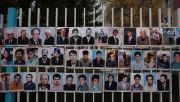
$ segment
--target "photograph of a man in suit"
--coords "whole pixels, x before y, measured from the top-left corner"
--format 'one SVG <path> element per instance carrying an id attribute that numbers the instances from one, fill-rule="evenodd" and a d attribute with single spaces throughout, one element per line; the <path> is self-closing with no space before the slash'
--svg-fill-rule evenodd
<path id="1" fill-rule="evenodd" d="M 44 45 L 54 45 L 54 36 L 53 38 L 52 33 L 50 29 L 45 29 L 45 34 L 46 38 L 44 42 Z"/>
<path id="2" fill-rule="evenodd" d="M 62 44 L 60 45 L 65 44 L 69 44 L 68 33 L 69 33 L 68 28 L 60 28 L 62 29 L 58 29 L 57 32 L 58 36 L 57 34 L 57 44 Z"/>
<path id="3" fill-rule="evenodd" d="M 63 65 L 64 60 L 63 62 L 64 58 L 64 57 L 59 48 L 55 48 L 54 50 L 54 54 L 52 55 L 54 55 L 51 60 L 51 64 L 54 65 Z"/>
<path id="4" fill-rule="evenodd" d="M 48 49 L 42 49 L 42 57 L 39 58 L 39 65 L 50 65 L 50 58 L 48 58 Z"/>
<path id="5" fill-rule="evenodd" d="M 139 32 L 141 33 L 140 34 L 137 38 L 137 44 L 140 45 L 149 45 L 149 36 L 148 36 L 146 31 L 144 30 Z"/>
<path id="6" fill-rule="evenodd" d="M 69 73 L 66 77 L 66 84 L 64 84 L 63 88 L 65 89 L 63 90 L 74 91 L 76 90 L 76 86 L 77 85 L 73 84 L 74 76 L 70 74 Z"/>
<path id="7" fill-rule="evenodd" d="M 87 36 L 83 37 L 83 44 L 86 45 L 93 45 L 94 43 L 94 37 L 92 35 L 92 29 L 91 28 L 87 28 L 86 31 L 86 35 Z"/>
<path id="8" fill-rule="evenodd" d="M 158 90 L 161 91 L 165 91 L 169 90 L 169 80 L 166 74 L 162 74 L 161 73 L 160 78 L 161 79 L 157 80 Z"/>
<path id="9" fill-rule="evenodd" d="M 25 29 L 21 30 L 20 36 L 18 38 L 18 44 L 22 45 L 26 45 L 29 44 L 29 40 L 27 36 L 27 33 Z"/>
<path id="10" fill-rule="evenodd" d="M 125 28 L 124 31 L 124 44 L 127 45 L 136 45 L 136 28 Z"/>
<path id="11" fill-rule="evenodd" d="M 77 34 L 79 34 L 79 30 L 76 28 L 72 30 L 72 35 L 74 36 L 70 37 L 70 45 L 81 45 L 82 41 L 82 37 Z"/>
<path id="12" fill-rule="evenodd" d="M 118 30 L 116 29 L 113 30 L 113 35 L 108 38 L 108 44 L 113 45 L 119 45 L 119 38 L 117 37 L 118 33 Z"/>
<path id="13" fill-rule="evenodd" d="M 130 90 L 130 85 L 128 77 L 128 75 L 124 73 L 120 74 L 119 73 L 120 81 L 118 83 L 118 90 Z"/>
<path id="14" fill-rule="evenodd" d="M 77 51 L 75 50 L 71 50 L 70 49 L 69 54 L 70 59 L 69 60 L 68 59 L 66 63 L 68 67 L 78 67 L 79 66 L 79 62 L 77 58 Z"/>
<path id="15" fill-rule="evenodd" d="M 15 38 L 15 36 L 14 31 L 7 29 L 6 35 L 7 33 L 7 39 L 5 40 L 5 44 L 8 45 L 16 45 L 17 43 L 17 38 Z"/>
<path id="16" fill-rule="evenodd" d="M 117 83 L 118 82 L 114 81 L 114 75 L 112 74 L 108 74 L 108 79 L 109 80 L 105 81 L 105 90 L 117 90 Z"/>
<path id="17" fill-rule="evenodd" d="M 105 65 L 105 61 L 102 57 L 101 54 L 102 56 L 102 52 L 101 51 L 97 51 L 96 53 L 96 57 L 97 58 L 93 59 L 93 67 L 104 67 Z"/>
<path id="18" fill-rule="evenodd" d="M 38 37 L 40 37 L 40 32 L 41 32 L 39 28 L 33 28 L 31 31 L 32 38 L 30 38 L 29 42 L 30 46 L 37 46 L 42 45 L 42 40 Z"/>

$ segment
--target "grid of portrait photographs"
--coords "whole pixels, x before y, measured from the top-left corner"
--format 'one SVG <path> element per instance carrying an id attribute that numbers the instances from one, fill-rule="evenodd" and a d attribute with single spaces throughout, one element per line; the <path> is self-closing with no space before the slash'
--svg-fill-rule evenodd
<path id="1" fill-rule="evenodd" d="M 180 69 L 180 51 L 174 51 L 162 50 L 164 51 L 158 50 L 160 51 L 152 50 L 124 50 L 113 48 L 115 49 L 108 49 L 110 48 L 104 49 L 65 49 L 62 47 L 41 47 L 37 48 L 17 47 L 12 48 L 10 47 L 4 47 L 0 49 L 1 54 L 0 59 L 0 65 L 3 66 L 12 66 L 10 65 L 19 66 L 44 66 L 48 65 L 61 67 L 65 67 L 71 69 L 77 68 L 84 69 L 82 68 L 92 69 L 90 68 L 99 69 L 103 69 L 101 68 L 110 69 L 123 69 L 142 70 L 157 70 L 176 69 Z"/>
<path id="2" fill-rule="evenodd" d="M 28 46 L 28 45 L 32 47 L 45 46 L 55 46 L 82 45 L 92 45 L 104 46 L 109 45 L 114 46 L 112 45 L 125 46 L 135 46 L 133 45 L 139 46 L 148 45 L 146 46 L 158 45 L 162 45 L 166 46 L 171 45 L 180 45 L 180 28 L 170 28 L 150 27 L 152 28 L 146 27 L 122 28 L 123 27 L 3 27 L 5 28 L 0 28 L 0 45 L 19 46 Z"/>
<path id="3" fill-rule="evenodd" d="M 129 91 L 141 92 L 170 91 L 171 73 L 167 70 L 180 70 L 180 50 L 168 50 L 141 49 L 141 47 L 159 47 L 166 46 L 170 47 L 175 46 L 179 47 L 180 43 L 180 28 L 171 27 L 167 28 L 153 27 L 129 27 L 125 28 L 121 27 L 4 27 L 0 29 L 0 67 L 48 67 L 72 70 L 79 69 L 93 69 L 93 73 L 79 73 L 51 72 L 10 72 L 6 73 L 0 72 L 0 92 L 15 91 L 40 91 L 61 92 L 68 91 L 100 93 L 106 91 L 124 91 L 131 92 Z M 94 69 L 106 71 L 102 73 L 94 73 Z M 105 70 L 112 70 L 113 74 L 109 72 Z M 119 70 L 124 70 L 124 72 L 116 72 Z"/>
<path id="4" fill-rule="evenodd" d="M 132 91 L 139 92 L 137 91 L 144 92 L 151 92 L 160 91 L 167 92 L 170 90 L 170 86 L 171 74 L 167 72 L 159 73 L 154 72 L 152 73 L 147 72 L 143 73 L 113 73 L 107 72 L 103 74 L 104 73 L 93 73 L 95 74 L 89 73 L 62 73 L 38 72 L 40 73 L 32 72 L 19 72 L 15 73 L 0 73 L 0 92 L 12 91 L 38 91 L 42 92 L 44 91 L 57 92 L 72 91 L 81 92 L 100 93 L 104 91 L 108 92 L 109 91 L 117 91 L 115 92 L 121 91 L 125 91 L 129 92 Z"/>

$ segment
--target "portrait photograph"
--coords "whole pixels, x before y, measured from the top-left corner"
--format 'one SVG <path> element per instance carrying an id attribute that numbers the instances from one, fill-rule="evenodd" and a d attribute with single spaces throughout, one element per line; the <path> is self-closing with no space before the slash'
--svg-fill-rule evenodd
<path id="1" fill-rule="evenodd" d="M 156 73 L 152 72 L 154 73 L 146 73 L 142 74 L 144 75 L 144 91 L 148 91 L 149 92 L 153 91 L 157 91 L 157 83 L 156 79 L 157 81 L 156 77 Z"/>
<path id="2" fill-rule="evenodd" d="M 82 43 L 82 28 L 80 27 L 70 27 L 69 29 L 69 33 L 70 45 L 81 45 Z"/>
<path id="3" fill-rule="evenodd" d="M 108 34 L 107 32 L 108 36 L 108 45 L 121 45 L 122 39 L 122 29 L 119 27 L 108 27 Z"/>
<path id="4" fill-rule="evenodd" d="M 157 67 L 157 55 L 156 51 L 144 51 L 144 69 L 156 69 Z"/>
<path id="5" fill-rule="evenodd" d="M 136 28 L 124 28 L 124 45 L 136 45 Z"/>
<path id="6" fill-rule="evenodd" d="M 171 68 L 174 69 L 180 69 L 180 51 L 172 51 L 171 54 Z"/>
<path id="7" fill-rule="evenodd" d="M 23 90 L 23 74 L 21 73 L 11 73 L 10 76 L 10 90 L 13 91 L 18 91 L 16 90 L 21 91 Z"/>
<path id="8" fill-rule="evenodd" d="M 117 83 L 118 87 L 118 90 L 123 91 L 130 91 L 130 74 L 128 73 L 118 73 L 118 85 Z"/>
<path id="9" fill-rule="evenodd" d="M 35 91 L 36 89 L 36 82 L 37 84 L 36 78 L 37 80 L 36 73 L 34 72 L 26 72 L 28 73 L 24 72 L 23 75 L 23 81 L 24 91 Z"/>
<path id="10" fill-rule="evenodd" d="M 40 40 L 41 38 L 43 43 L 41 43 L 45 46 L 51 46 L 55 45 L 55 34 L 56 32 L 54 27 L 43 27 L 42 30 L 42 32 L 40 36 Z"/>
<path id="11" fill-rule="evenodd" d="M 12 65 L 13 63 L 13 48 L 9 48 L 5 47 L 7 48 L 2 48 L 1 51 L 1 64 L 4 65 Z"/>
<path id="12" fill-rule="evenodd" d="M 52 73 L 52 75 L 51 79 L 52 77 L 51 82 L 51 91 L 63 91 L 63 74 L 61 73 Z"/>
<path id="13" fill-rule="evenodd" d="M 117 73 L 105 73 L 104 78 L 105 82 L 104 80 L 104 90 L 112 91 L 116 91 L 117 89 L 117 83 L 118 79 L 117 81 L 118 76 L 117 78 Z"/>
<path id="14" fill-rule="evenodd" d="M 15 27 L 9 27 L 5 28 L 4 32 L 5 44 L 6 45 L 17 45 L 17 28 Z"/>
<path id="15" fill-rule="evenodd" d="M 25 51 L 27 50 L 24 48 L 14 48 L 13 51 L 13 55 L 14 65 L 25 65 L 26 63 L 26 56 L 27 56 Z"/>
<path id="16" fill-rule="evenodd" d="M 54 48 L 53 51 L 54 49 L 53 53 L 51 57 L 51 65 L 64 65 L 64 48 Z"/>
<path id="17" fill-rule="evenodd" d="M 176 45 L 180 45 L 180 28 L 176 28 L 176 35 L 175 33 L 176 39 Z"/>
<path id="18" fill-rule="evenodd" d="M 51 56 L 53 53 L 53 48 L 48 48 L 42 47 L 44 48 L 39 48 L 38 50 L 39 64 L 40 65 L 51 65 Z"/>
<path id="19" fill-rule="evenodd" d="M 170 83 L 171 75 L 170 73 L 158 73 L 157 76 L 157 87 L 158 91 L 169 91 L 170 87 Z"/>
<path id="20" fill-rule="evenodd" d="M 85 45 L 94 45 L 95 41 L 95 28 L 93 27 L 85 27 L 81 28 L 82 30 L 82 44 Z"/>
<path id="21" fill-rule="evenodd" d="M 26 64 L 30 66 L 37 65 L 39 65 L 38 50 L 38 48 L 27 48 L 26 51 L 27 55 L 27 59 Z"/>
<path id="22" fill-rule="evenodd" d="M 29 45 L 29 41 L 30 29 L 29 27 L 19 27 L 17 30 L 18 40 L 17 38 L 18 43 L 16 44 L 21 45 Z"/>
<path id="23" fill-rule="evenodd" d="M 150 28 L 150 44 L 153 45 L 162 45 L 162 44 L 163 38 L 162 40 L 163 33 L 163 29 L 159 27 L 152 27 L 154 28 Z"/>
<path id="24" fill-rule="evenodd" d="M 109 34 L 108 29 L 107 27 L 95 27 L 95 44 L 98 45 L 107 45 L 108 44 L 107 39 L 108 41 L 108 32 Z"/>
<path id="25" fill-rule="evenodd" d="M 4 45 L 4 28 L 0 28 L 0 46 L 3 45 Z"/>
<path id="26" fill-rule="evenodd" d="M 142 50 L 133 50 L 131 53 L 131 69 L 134 70 L 142 70 L 144 67 L 144 54 Z"/>
<path id="27" fill-rule="evenodd" d="M 143 74 L 141 73 L 131 73 L 131 84 L 130 88 L 131 86 L 131 91 L 143 91 L 144 87 L 144 85 L 143 80 L 144 82 Z"/>
<path id="28" fill-rule="evenodd" d="M 131 51 L 127 50 L 119 50 L 118 58 L 119 60 L 118 59 L 119 63 L 118 61 L 119 65 L 119 68 L 130 68 L 131 60 Z"/>
<path id="29" fill-rule="evenodd" d="M 163 28 L 163 41 L 164 45 L 175 45 L 175 33 L 176 31 L 175 30 L 177 29 L 173 28 Z"/>
<path id="30" fill-rule="evenodd" d="M 69 67 L 73 68 L 74 67 L 79 67 L 79 60 L 78 59 L 79 53 L 78 52 L 80 51 L 73 49 L 67 49 L 66 52 L 66 66 Z"/>
<path id="31" fill-rule="evenodd" d="M 139 28 L 136 28 L 137 36 L 136 34 L 137 38 L 137 45 L 149 45 L 150 43 L 150 32 L 149 28 L 145 27 L 141 28 L 143 27 Z"/>
<path id="32" fill-rule="evenodd" d="M 62 27 L 58 27 L 57 30 L 57 40 L 56 38 L 57 45 L 65 45 L 69 44 L 69 28 L 65 27 L 67 28 Z"/>
<path id="33" fill-rule="evenodd" d="M 51 80 L 51 74 L 49 73 L 43 72 L 39 72 L 38 75 L 38 90 L 41 91 L 49 91 L 50 90 Z"/>
<path id="34" fill-rule="evenodd" d="M 81 49 L 77 52 L 79 52 L 79 66 L 82 67 L 92 67 L 92 51 L 87 49 Z"/>
<path id="35" fill-rule="evenodd" d="M 89 74 L 88 73 L 82 74 L 83 73 L 78 73 L 77 76 L 77 91 L 82 92 L 87 91 L 88 93 L 89 89 L 89 82 L 90 78 L 89 80 Z"/>
<path id="36" fill-rule="evenodd" d="M 103 49 L 100 50 L 96 49 L 94 50 L 93 51 L 92 57 L 93 59 L 93 67 L 105 67 L 105 50 Z"/>
<path id="37" fill-rule="evenodd" d="M 64 83 L 63 87 L 64 91 L 76 91 L 77 75 L 78 74 L 72 73 L 64 73 L 63 76 L 63 85 Z"/>
<path id="38" fill-rule="evenodd" d="M 160 69 L 169 69 L 170 67 L 170 52 L 168 51 L 158 51 L 157 54 L 157 68 Z"/>
<path id="39" fill-rule="evenodd" d="M 44 36 L 42 32 L 42 28 L 38 27 L 32 27 L 30 32 L 31 32 L 29 35 L 30 39 L 29 40 L 29 46 L 34 47 L 42 46 L 43 43 L 41 35 L 42 36 Z"/>
<path id="40" fill-rule="evenodd" d="M 98 73 L 94 73 L 96 74 L 90 74 L 90 92 L 97 93 L 101 92 L 102 90 L 102 74 Z"/>
<path id="41" fill-rule="evenodd" d="M 111 68 L 118 68 L 118 49 L 106 49 L 106 67 Z"/>
<path id="42" fill-rule="evenodd" d="M 9 73 L 0 73 L 0 92 L 6 91 L 10 90 L 9 89 L 10 75 Z"/>

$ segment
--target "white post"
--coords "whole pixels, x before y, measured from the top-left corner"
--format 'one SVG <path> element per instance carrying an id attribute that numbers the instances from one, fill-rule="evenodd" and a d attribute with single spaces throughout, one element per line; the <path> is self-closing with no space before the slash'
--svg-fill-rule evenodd
<path id="1" fill-rule="evenodd" d="M 171 8 L 168 8 L 168 27 L 171 27 Z"/>
<path id="2" fill-rule="evenodd" d="M 153 9 L 149 8 L 149 27 L 152 27 L 152 10 Z"/>
<path id="3" fill-rule="evenodd" d="M 38 10 L 37 13 L 37 27 L 41 26 L 40 25 L 40 8 L 36 9 Z"/>
<path id="4" fill-rule="evenodd" d="M 158 8 L 158 26 L 161 27 L 161 8 Z"/>
<path id="5" fill-rule="evenodd" d="M 17 102 L 20 102 L 20 91 L 18 91 L 17 94 Z M 20 73 L 20 66 L 18 66 L 18 73 Z"/>
<path id="6" fill-rule="evenodd" d="M 55 102 L 57 102 L 57 92 L 55 92 Z M 55 68 L 55 73 L 57 73 L 57 68 Z"/>
<path id="7" fill-rule="evenodd" d="M 58 27 L 58 8 L 56 8 L 55 21 L 55 27 Z"/>
<path id="8" fill-rule="evenodd" d="M 1 17 L 0 22 L 0 27 L 3 27 L 4 17 L 1 13 L 1 15 L 0 19 Z"/>
<path id="9" fill-rule="evenodd" d="M 31 25 L 31 8 L 29 8 L 28 11 L 28 27 L 32 26 Z"/>
<path id="10" fill-rule="evenodd" d="M 177 26 L 180 27 L 180 8 L 177 8 Z M 180 88 L 179 87 L 179 89 L 180 89 Z"/>
<path id="11" fill-rule="evenodd" d="M 85 23 L 86 17 L 86 8 L 83 9 L 84 13 L 83 12 L 84 16 L 83 25 L 85 28 L 86 24 L 86 21 Z"/>
<path id="12" fill-rule="evenodd" d="M 67 27 L 67 8 L 65 8 L 65 27 Z"/>
<path id="13" fill-rule="evenodd" d="M 48 93 L 46 89 L 45 96 L 45 102 L 48 102 Z M 48 70 L 46 66 L 45 69 L 46 73 L 48 73 Z"/>
<path id="14" fill-rule="evenodd" d="M 103 28 L 105 25 L 105 14 L 104 5 L 102 3 L 102 16 Z"/>
<path id="15" fill-rule="evenodd" d="M 123 8 L 121 8 L 121 27 L 123 27 Z"/>
<path id="16" fill-rule="evenodd" d="M 29 92 L 27 92 L 27 102 L 29 102 Z M 27 66 L 27 72 L 29 72 L 29 66 Z"/>
<path id="17" fill-rule="evenodd" d="M 142 27 L 142 8 L 141 7 L 139 12 L 140 14 L 140 27 Z"/>
<path id="18" fill-rule="evenodd" d="M 114 8 L 112 8 L 112 27 L 114 27 Z"/>
<path id="19" fill-rule="evenodd" d="M 130 8 L 130 27 L 133 27 L 133 8 Z"/>
<path id="20" fill-rule="evenodd" d="M 37 90 L 36 93 L 36 102 L 39 102 L 39 98 L 38 95 L 39 97 L 38 93 L 39 94 Z M 39 75 L 37 73 L 39 73 L 39 68 L 37 66 L 36 69 L 36 75 Z M 38 80 L 38 77 L 36 77 L 36 80 Z M 35 89 L 38 90 L 38 88 Z"/>
<path id="21" fill-rule="evenodd" d="M 74 8 L 74 27 L 76 27 L 76 8 Z"/>
<path id="22" fill-rule="evenodd" d="M 96 23 L 95 16 L 95 6 L 93 9 L 93 27 L 95 27 L 95 21 Z"/>
<path id="23" fill-rule="evenodd" d="M 47 8 L 46 11 L 46 25 L 48 28 L 49 24 L 49 8 Z"/>
<path id="24" fill-rule="evenodd" d="M 22 25 L 22 8 L 19 8 L 19 27 L 23 26 Z"/>

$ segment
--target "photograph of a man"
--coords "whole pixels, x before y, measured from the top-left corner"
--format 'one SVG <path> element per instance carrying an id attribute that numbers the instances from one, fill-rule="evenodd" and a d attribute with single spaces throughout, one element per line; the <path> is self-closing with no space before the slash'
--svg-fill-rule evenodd
<path id="1" fill-rule="evenodd" d="M 89 78 L 85 76 L 87 75 L 81 74 L 78 76 L 79 87 L 78 85 L 77 90 L 80 91 L 89 91 L 89 87 L 87 81 L 88 83 L 87 79 L 88 80 L 87 78 Z"/>
<path id="2" fill-rule="evenodd" d="M 49 50 L 44 48 L 40 51 L 42 51 L 41 54 L 42 52 L 42 57 L 39 58 L 39 65 L 50 65 L 50 58 L 48 58 L 48 54 L 51 52 L 47 51 Z"/>
<path id="3" fill-rule="evenodd" d="M 82 38 L 79 33 L 79 30 L 77 28 L 73 28 L 75 29 L 72 29 L 72 36 L 70 38 L 70 45 L 81 45 L 82 43 Z"/>
<path id="4" fill-rule="evenodd" d="M 111 35 L 108 39 L 108 44 L 111 45 L 119 45 L 119 40 L 118 36 L 119 32 L 117 29 L 114 29 L 112 33 L 112 37 Z"/>
<path id="5" fill-rule="evenodd" d="M 93 51 L 93 67 L 104 67 L 105 65 L 104 54 L 104 50 L 96 50 L 98 51 Z"/>
<path id="6" fill-rule="evenodd" d="M 5 42 L 5 44 L 8 45 L 16 45 L 17 43 L 17 36 L 16 38 L 17 34 L 16 36 L 17 30 L 16 28 L 7 28 L 5 29 L 6 33 L 5 32 L 6 36 L 5 39 L 6 37 Z"/>
<path id="7" fill-rule="evenodd" d="M 45 28 L 44 31 L 45 37 L 46 37 L 44 41 L 44 45 L 54 45 L 54 34 L 52 34 L 53 32 L 51 31 L 55 29 L 51 28 L 52 29 L 49 28 Z"/>
<path id="8" fill-rule="evenodd" d="M 95 39 L 92 33 L 92 28 L 86 28 L 86 35 L 87 36 L 83 37 L 82 43 L 85 45 L 94 45 L 94 39 Z"/>
<path id="9" fill-rule="evenodd" d="M 29 43 L 30 46 L 38 46 L 42 45 L 42 39 L 40 39 L 40 35 L 41 31 L 40 28 L 35 28 L 31 29 L 31 34 L 32 38 L 30 38 Z"/>
<path id="10" fill-rule="evenodd" d="M 29 40 L 28 36 L 29 32 L 28 31 L 27 32 L 28 28 L 23 28 L 18 30 L 22 30 L 19 32 L 18 43 L 20 45 L 25 45 L 29 44 Z"/>
<path id="11" fill-rule="evenodd" d="M 66 84 L 64 84 L 63 89 L 69 91 L 75 91 L 76 89 L 76 85 L 72 82 L 76 82 L 74 81 L 76 80 L 72 74 L 68 74 L 68 75 L 64 77 L 66 78 L 65 81 Z"/>
<path id="12" fill-rule="evenodd" d="M 66 61 L 67 67 L 78 67 L 79 65 L 79 60 L 76 58 L 78 57 L 77 52 L 76 50 L 70 50 L 69 53 L 69 57 L 66 58 L 70 58 Z"/>
<path id="13" fill-rule="evenodd" d="M 144 91 L 156 91 L 157 90 L 156 79 L 156 75 L 154 74 L 147 73 L 149 74 L 145 74 L 144 77 L 147 78 L 143 81 L 145 81 Z"/>
<path id="14" fill-rule="evenodd" d="M 62 91 L 62 84 L 61 79 L 62 79 L 60 74 L 58 73 L 53 74 L 53 75 L 52 79 L 53 77 L 51 89 L 53 91 Z"/>
<path id="15" fill-rule="evenodd" d="M 92 65 L 92 61 L 89 54 L 91 53 L 87 50 L 83 50 L 82 53 L 82 59 L 81 57 L 79 61 L 80 63 L 80 67 L 91 67 Z"/>
<path id="16" fill-rule="evenodd" d="M 159 91 L 168 91 L 169 89 L 169 82 L 168 75 L 163 73 L 164 74 L 160 74 L 159 77 L 159 79 L 157 81 L 157 86 Z"/>
<path id="17" fill-rule="evenodd" d="M 68 39 L 69 35 L 69 28 L 58 28 L 57 31 L 57 44 L 61 45 L 65 44 L 69 44 L 69 37 Z"/>
<path id="18" fill-rule="evenodd" d="M 131 83 L 132 83 L 131 86 L 131 90 L 134 91 L 142 91 L 143 89 L 143 84 L 142 86 L 143 81 L 142 83 L 143 80 L 141 75 L 139 74 L 134 74 L 134 77 L 132 74 L 131 79 L 132 80 Z"/>
<path id="19" fill-rule="evenodd" d="M 50 83 L 49 85 L 50 79 L 50 75 L 46 73 L 40 73 L 39 75 L 39 79 L 38 90 L 50 90 Z"/>
<path id="20" fill-rule="evenodd" d="M 136 28 L 124 28 L 124 45 L 136 45 Z"/>
<path id="21" fill-rule="evenodd" d="M 105 82 L 105 90 L 117 90 L 117 80 L 116 82 L 115 77 L 118 77 L 116 75 L 112 74 L 108 74 L 106 79 L 107 79 Z"/>
<path id="22" fill-rule="evenodd" d="M 11 74 L 11 78 L 12 80 L 10 80 L 10 90 L 22 90 L 23 88 L 22 78 L 21 74 L 17 73 L 16 74 L 12 75 L 14 74 Z M 15 79 L 13 79 L 13 78 L 14 78 Z"/>
<path id="23" fill-rule="evenodd" d="M 36 79 L 35 75 L 34 77 L 32 73 L 28 73 L 23 76 L 27 79 L 24 80 L 26 80 L 24 84 L 24 90 L 36 90 L 36 84 L 35 83 L 37 82 L 33 82 L 33 79 Z"/>

